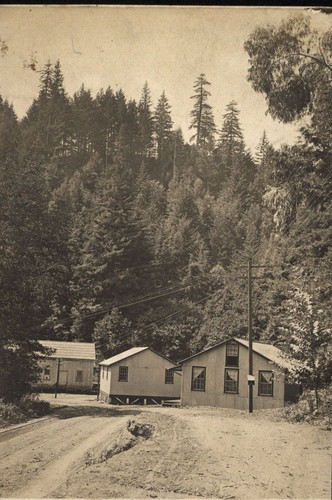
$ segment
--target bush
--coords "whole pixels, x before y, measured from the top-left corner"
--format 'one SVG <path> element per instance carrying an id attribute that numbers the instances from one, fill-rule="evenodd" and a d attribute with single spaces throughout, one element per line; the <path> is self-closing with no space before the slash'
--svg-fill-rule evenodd
<path id="1" fill-rule="evenodd" d="M 50 403 L 46 401 L 40 400 L 38 395 L 32 394 L 34 395 L 27 395 L 22 397 L 19 402 L 19 406 L 22 411 L 27 417 L 31 418 L 43 416 L 49 413 L 50 409 Z"/>
<path id="2" fill-rule="evenodd" d="M 0 428 L 5 427 L 11 424 L 15 424 L 23 422 L 27 419 L 19 407 L 11 403 L 5 403 L 0 400 Z"/>
<path id="3" fill-rule="evenodd" d="M 317 410 L 315 406 L 315 395 L 313 391 L 307 391 L 303 393 L 298 403 L 287 405 L 283 410 L 283 415 L 288 421 L 295 422 L 306 422 L 317 425 L 325 429 L 331 429 L 332 405 L 332 385 L 327 388 L 319 390 L 319 405 Z"/>
<path id="4" fill-rule="evenodd" d="M 26 395 L 21 398 L 16 404 L 12 403 L 6 403 L 0 400 L 0 428 L 8 426 L 14 424 L 22 423 L 32 418 L 35 418 L 43 416 L 49 413 L 50 409 L 50 403 L 46 401 L 40 401 L 37 395 Z"/>

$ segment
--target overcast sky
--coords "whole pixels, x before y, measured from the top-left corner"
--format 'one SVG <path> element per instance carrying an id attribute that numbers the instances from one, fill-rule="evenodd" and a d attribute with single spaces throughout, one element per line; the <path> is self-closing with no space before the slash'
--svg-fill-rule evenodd
<path id="1" fill-rule="evenodd" d="M 0 37 L 6 41 L 8 48 L 6 55 L 0 58 L 0 95 L 12 103 L 19 118 L 23 116 L 38 92 L 39 75 L 23 65 L 33 55 L 38 61 L 37 67 L 41 68 L 49 59 L 53 63 L 59 58 L 63 69 L 65 89 L 71 97 L 83 83 L 94 95 L 102 88 L 122 89 L 127 97 L 139 100 L 144 82 L 148 81 L 154 105 L 164 89 L 172 107 L 174 126 L 182 128 L 185 138 L 189 139 L 189 116 L 193 102 L 190 98 L 194 80 L 202 72 L 211 83 L 211 97 L 209 101 L 213 107 L 216 124 L 220 128 L 226 105 L 232 100 L 237 100 L 240 111 L 240 119 L 247 145 L 254 150 L 264 130 L 273 144 L 293 143 L 298 134 L 294 125 L 284 125 L 274 121 L 265 114 L 266 108 L 264 97 L 254 92 L 247 81 L 248 57 L 243 48 L 243 43 L 256 26 L 277 22 L 304 9 L 241 7 L 168 7 L 60 6 L 28 6 L 0 6 Z M 331 20 L 326 15 L 316 12 L 310 13 L 316 26 L 326 30 Z"/>

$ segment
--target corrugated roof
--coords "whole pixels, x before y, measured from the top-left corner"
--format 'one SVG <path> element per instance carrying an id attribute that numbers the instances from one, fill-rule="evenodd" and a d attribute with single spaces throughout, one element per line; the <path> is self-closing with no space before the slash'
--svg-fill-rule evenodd
<path id="1" fill-rule="evenodd" d="M 109 366 L 129 357 L 134 355 L 145 350 L 150 349 L 147 347 L 134 347 L 119 354 L 105 360 L 100 363 L 100 365 L 107 366 Z"/>
<path id="2" fill-rule="evenodd" d="M 54 358 L 75 359 L 93 360 L 94 362 L 96 358 L 95 347 L 95 343 L 73 342 L 40 340 L 39 343 L 45 347 L 55 349 L 55 352 L 48 357 Z"/>
<path id="3" fill-rule="evenodd" d="M 253 351 L 259 354 L 278 365 L 279 367 L 289 369 L 293 368 L 297 364 L 295 360 L 288 360 L 280 349 L 272 345 L 258 342 L 253 342 Z M 246 340 L 238 338 L 230 338 L 206 349 L 181 361 L 179 364 L 178 368 L 185 362 L 199 355 L 208 351 L 216 348 L 231 340 L 235 340 L 244 346 L 248 348 L 250 343 Z"/>

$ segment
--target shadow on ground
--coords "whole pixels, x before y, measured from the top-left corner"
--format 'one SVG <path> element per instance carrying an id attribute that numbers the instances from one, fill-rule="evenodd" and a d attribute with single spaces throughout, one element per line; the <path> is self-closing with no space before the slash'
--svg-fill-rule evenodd
<path id="1" fill-rule="evenodd" d="M 116 408 L 112 407 L 84 406 L 74 405 L 76 406 L 67 406 L 59 408 L 55 407 L 52 410 L 50 414 L 51 415 L 60 419 L 70 419 L 79 417 L 84 416 L 89 416 L 93 418 L 108 417 L 113 417 L 134 416 L 138 415 L 142 412 L 136 408 L 120 407 Z"/>

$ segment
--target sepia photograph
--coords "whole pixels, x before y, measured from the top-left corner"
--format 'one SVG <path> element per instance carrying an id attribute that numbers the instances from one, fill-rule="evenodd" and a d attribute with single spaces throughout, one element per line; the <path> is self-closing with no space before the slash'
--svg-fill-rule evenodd
<path id="1" fill-rule="evenodd" d="M 0 499 L 132 499 L 327 500 L 331 498 L 332 360 L 332 7 L 99 5 L 5 5 L 0 5 Z"/>

